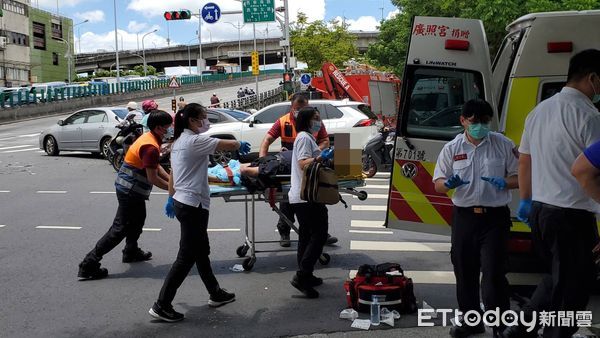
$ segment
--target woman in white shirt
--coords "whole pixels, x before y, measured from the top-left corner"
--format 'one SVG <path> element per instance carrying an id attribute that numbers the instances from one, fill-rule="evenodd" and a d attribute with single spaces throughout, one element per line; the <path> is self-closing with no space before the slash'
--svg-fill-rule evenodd
<path id="1" fill-rule="evenodd" d="M 177 113 L 175 119 L 175 139 L 171 153 L 171 161 L 172 169 L 169 184 L 169 198 L 166 206 L 167 210 L 174 209 L 175 214 L 181 225 L 180 247 L 177 258 L 165 280 L 158 299 L 149 311 L 150 315 L 158 319 L 170 322 L 180 321 L 184 318 L 183 314 L 176 312 L 171 305 L 177 290 L 195 263 L 210 296 L 208 303 L 210 307 L 217 307 L 235 300 L 235 294 L 228 292 L 220 287 L 212 271 L 209 258 L 210 250 L 207 228 L 209 217 L 210 195 L 207 172 L 209 161 L 209 155 L 217 151 L 232 151 L 237 150 L 241 153 L 247 153 L 250 149 L 250 145 L 245 141 L 223 140 L 209 137 L 201 134 L 208 128 L 207 110 L 202 106 L 195 103 L 190 103 Z"/>
<path id="2" fill-rule="evenodd" d="M 325 205 L 321 203 L 310 203 L 301 199 L 300 192 L 302 183 L 303 169 L 314 161 L 333 158 L 333 150 L 327 149 L 320 151 L 313 134 L 321 128 L 321 121 L 319 111 L 312 107 L 305 107 L 300 110 L 296 119 L 296 129 L 298 133 L 293 146 L 291 178 L 291 187 L 288 195 L 290 204 L 298 220 L 299 226 L 299 237 L 297 257 L 299 269 L 291 281 L 291 284 L 308 298 L 317 298 L 320 294 L 313 288 L 323 283 L 322 279 L 313 275 L 314 266 L 320 256 L 327 239 L 328 229 L 328 211 Z"/>

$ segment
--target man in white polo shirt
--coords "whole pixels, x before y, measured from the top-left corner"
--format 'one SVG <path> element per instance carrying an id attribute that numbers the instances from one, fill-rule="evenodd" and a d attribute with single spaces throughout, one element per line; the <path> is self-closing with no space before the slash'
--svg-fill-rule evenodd
<path id="1" fill-rule="evenodd" d="M 518 163 L 515 144 L 502 134 L 491 132 L 489 124 L 493 115 L 493 110 L 488 102 L 481 100 L 470 100 L 465 104 L 459 121 L 466 130 L 444 146 L 438 158 L 434 173 L 434 182 L 436 191 L 442 193 L 454 190 L 452 201 L 454 205 L 451 238 L 451 258 L 456 279 L 456 289 L 459 310 L 465 314 L 468 319 L 473 318 L 472 312 L 481 313 L 480 302 L 480 271 L 483 302 L 486 310 L 497 310 L 504 311 L 509 309 L 509 289 L 505 274 L 506 270 L 508 240 L 511 223 L 509 204 L 511 200 L 510 190 L 517 187 L 517 171 Z M 450 331 L 450 336 L 460 338 L 485 332 L 485 328 L 482 322 L 470 327 L 468 320 L 460 320 Z M 501 331 L 501 327 L 493 327 L 495 334 Z"/>
<path id="2" fill-rule="evenodd" d="M 527 117 L 520 145 L 519 173 L 520 201 L 518 218 L 531 226 L 534 248 L 546 267 L 548 274 L 539 284 L 530 301 L 523 309 L 526 316 L 530 317 L 541 311 L 574 311 L 585 310 L 594 278 L 592 250 L 598 237 L 595 217 L 596 205 L 584 192 L 571 173 L 571 166 L 584 149 L 600 138 L 600 114 L 592 103 L 600 98 L 600 50 L 584 50 L 570 59 L 567 83 L 561 92 L 540 103 Z M 578 329 L 572 322 L 571 326 L 548 326 L 544 328 L 544 337 L 571 337 Z M 504 332 L 506 337 L 538 337 L 535 331 L 526 333 L 521 326 L 510 327 Z"/>

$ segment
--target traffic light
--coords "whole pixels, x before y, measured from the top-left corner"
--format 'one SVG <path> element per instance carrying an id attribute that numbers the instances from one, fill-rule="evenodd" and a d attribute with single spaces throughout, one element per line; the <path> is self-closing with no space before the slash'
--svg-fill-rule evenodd
<path id="1" fill-rule="evenodd" d="M 191 11 L 187 10 L 180 10 L 178 11 L 168 11 L 164 13 L 164 18 L 167 20 L 189 20 L 191 17 Z"/>

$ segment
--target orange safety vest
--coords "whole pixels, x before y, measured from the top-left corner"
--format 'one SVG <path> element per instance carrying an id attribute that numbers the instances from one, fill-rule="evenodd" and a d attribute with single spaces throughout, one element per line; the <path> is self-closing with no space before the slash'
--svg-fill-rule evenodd
<path id="1" fill-rule="evenodd" d="M 292 117 L 291 113 L 286 113 L 285 115 L 279 118 L 280 128 L 280 134 L 282 146 L 290 145 L 290 147 L 285 148 L 291 149 L 296 138 L 297 134 L 295 127 L 295 121 Z M 318 132 L 312 134 L 316 139 L 318 135 Z"/>
<path id="2" fill-rule="evenodd" d="M 129 148 L 127 152 L 125 157 L 124 162 L 134 167 L 139 169 L 143 169 L 143 162 L 140 156 L 140 150 L 143 146 L 147 145 L 151 145 L 157 149 L 160 153 L 160 146 L 155 136 L 150 132 L 146 132 L 135 141 Z"/>

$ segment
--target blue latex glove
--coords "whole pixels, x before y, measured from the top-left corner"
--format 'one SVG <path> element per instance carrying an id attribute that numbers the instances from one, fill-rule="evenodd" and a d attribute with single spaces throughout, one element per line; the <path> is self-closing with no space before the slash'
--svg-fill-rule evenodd
<path id="1" fill-rule="evenodd" d="M 323 160 L 331 160 L 334 156 L 334 148 L 332 147 L 323 150 L 320 155 Z"/>
<path id="2" fill-rule="evenodd" d="M 247 142 L 245 141 L 240 141 L 240 146 L 239 150 L 238 150 L 240 154 L 245 155 L 249 153 L 251 149 L 251 145 Z"/>
<path id="3" fill-rule="evenodd" d="M 522 199 L 519 204 L 519 207 L 517 213 L 517 219 L 522 222 L 526 223 L 530 228 L 531 226 L 529 223 L 529 217 L 531 210 L 532 203 L 532 199 Z"/>
<path id="4" fill-rule="evenodd" d="M 175 218 L 174 201 L 172 196 L 169 196 L 167 201 L 165 205 L 165 215 L 170 218 Z"/>
<path id="5" fill-rule="evenodd" d="M 454 189 L 460 186 L 471 183 L 469 182 L 471 181 L 463 181 L 458 174 L 456 174 L 447 179 L 446 182 L 443 184 L 449 189 Z"/>
<path id="6" fill-rule="evenodd" d="M 504 178 L 495 176 L 496 177 L 481 177 L 481 179 L 492 184 L 493 185 L 499 190 L 503 190 L 506 189 L 507 184 L 505 179 Z"/>

